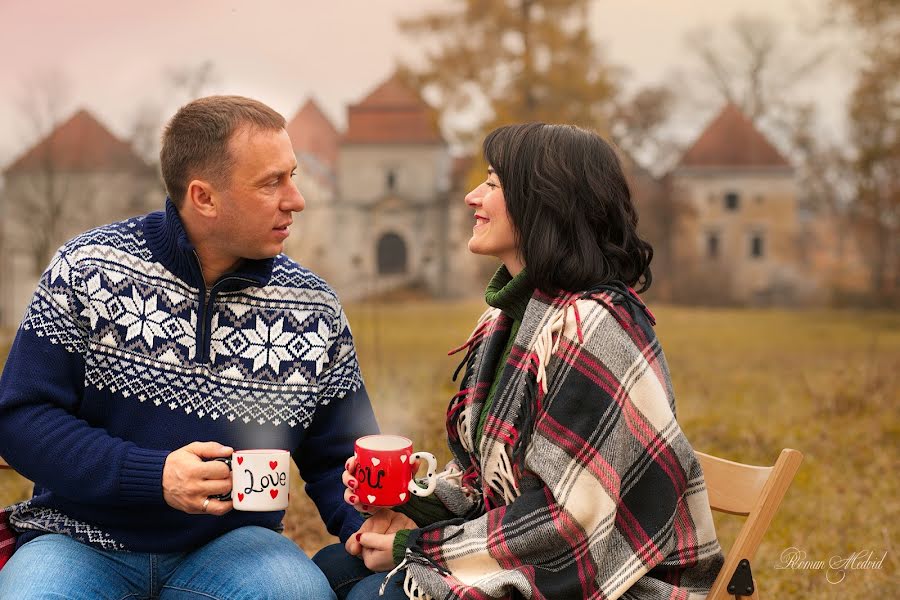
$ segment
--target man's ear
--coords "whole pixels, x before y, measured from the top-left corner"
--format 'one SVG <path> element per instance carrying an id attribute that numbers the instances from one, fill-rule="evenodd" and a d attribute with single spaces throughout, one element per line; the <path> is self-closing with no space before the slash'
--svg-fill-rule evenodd
<path id="1" fill-rule="evenodd" d="M 186 201 L 197 214 L 207 217 L 215 217 L 217 214 L 217 203 L 215 199 L 215 191 L 212 185 L 207 181 L 198 179 L 194 179 L 187 185 Z"/>

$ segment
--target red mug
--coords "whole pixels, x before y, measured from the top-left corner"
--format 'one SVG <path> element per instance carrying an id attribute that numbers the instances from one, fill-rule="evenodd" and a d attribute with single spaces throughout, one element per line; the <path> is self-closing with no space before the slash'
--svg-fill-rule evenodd
<path id="1" fill-rule="evenodd" d="M 370 435 L 358 439 L 355 445 L 357 492 L 360 504 L 381 507 L 389 507 L 403 504 L 409 500 L 410 495 L 427 496 L 433 492 L 436 482 L 435 475 L 437 464 L 435 457 L 429 452 L 412 452 L 413 442 L 405 437 L 394 435 Z M 427 477 L 427 487 L 421 488 L 414 479 L 415 474 L 410 463 L 424 458 L 428 462 Z"/>

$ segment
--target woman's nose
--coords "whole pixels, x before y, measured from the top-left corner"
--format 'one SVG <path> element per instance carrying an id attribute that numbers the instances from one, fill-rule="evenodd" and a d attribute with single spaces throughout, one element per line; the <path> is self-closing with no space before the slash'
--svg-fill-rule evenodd
<path id="1" fill-rule="evenodd" d="M 465 202 L 468 206 L 472 207 L 476 206 L 480 204 L 481 196 L 480 190 L 481 190 L 480 184 L 479 186 L 470 191 L 465 197 Z"/>

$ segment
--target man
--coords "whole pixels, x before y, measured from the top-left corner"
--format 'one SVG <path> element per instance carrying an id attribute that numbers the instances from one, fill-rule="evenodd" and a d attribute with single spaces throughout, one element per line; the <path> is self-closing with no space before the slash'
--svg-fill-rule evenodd
<path id="1" fill-rule="evenodd" d="M 0 455 L 35 484 L 34 497 L 14 511 L 9 521 L 20 534 L 15 554 L 0 573 L 0 598 L 217 598 L 334 598 L 323 576 L 292 541 L 279 534 L 283 512 L 240 512 L 218 497 L 231 491 L 229 466 L 213 459 L 231 456 L 232 448 L 288 448 L 330 532 L 345 540 L 361 526 L 361 516 L 343 501 L 341 474 L 357 436 L 378 431 L 361 376 L 348 323 L 335 295 L 325 282 L 280 253 L 296 212 L 304 210 L 304 200 L 291 179 L 297 166 L 283 117 L 262 103 L 242 97 L 221 96 L 198 99 L 179 110 L 165 129 L 160 159 L 168 196 L 164 211 L 94 229 L 69 241 L 57 253 L 42 278 L 14 342 L 0 381 Z"/>

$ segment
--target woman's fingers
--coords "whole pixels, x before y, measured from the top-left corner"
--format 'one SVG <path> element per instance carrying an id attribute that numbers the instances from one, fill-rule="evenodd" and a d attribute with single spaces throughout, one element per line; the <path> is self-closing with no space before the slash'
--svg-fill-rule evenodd
<path id="1" fill-rule="evenodd" d="M 369 507 L 360 503 L 360 500 L 355 491 L 348 488 L 349 489 L 345 489 L 344 495 L 344 499 L 346 503 L 352 505 L 357 512 L 365 513 Z"/>
<path id="2" fill-rule="evenodd" d="M 393 548 L 394 534 L 385 534 L 370 532 L 366 532 L 359 535 L 359 542 L 362 547 L 370 550 L 391 551 Z"/>
<path id="3" fill-rule="evenodd" d="M 342 480 L 345 486 L 354 490 L 358 486 L 354 475 L 356 468 L 356 456 L 349 458 L 345 464 L 345 470 L 342 475 Z"/>

